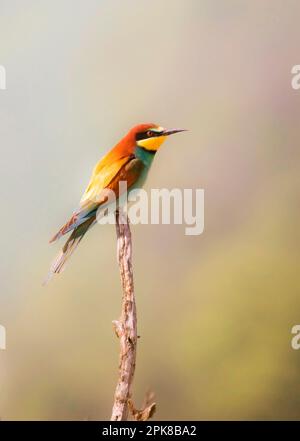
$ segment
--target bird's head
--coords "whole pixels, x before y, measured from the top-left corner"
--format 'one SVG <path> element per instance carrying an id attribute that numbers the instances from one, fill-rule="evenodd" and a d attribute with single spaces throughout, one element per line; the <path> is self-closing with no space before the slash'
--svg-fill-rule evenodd
<path id="1" fill-rule="evenodd" d="M 156 152 L 169 135 L 181 132 L 187 129 L 166 129 L 158 125 L 149 123 L 147 124 L 140 124 L 136 126 L 131 130 L 135 138 L 136 144 L 140 147 L 144 149 L 152 152 Z"/>

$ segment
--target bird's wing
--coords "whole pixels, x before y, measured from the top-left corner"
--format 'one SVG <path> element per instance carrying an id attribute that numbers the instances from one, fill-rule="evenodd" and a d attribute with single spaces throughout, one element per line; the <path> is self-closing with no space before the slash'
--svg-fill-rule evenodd
<path id="1" fill-rule="evenodd" d="M 98 204 L 101 203 L 101 194 L 102 190 L 108 187 L 108 186 L 114 179 L 118 174 L 124 165 L 130 161 L 132 157 L 125 156 L 111 163 L 103 163 L 104 161 L 102 160 L 96 165 L 93 171 L 92 176 L 88 185 L 81 199 L 80 204 L 80 208 L 86 208 L 86 204 L 94 203 Z"/>
<path id="2" fill-rule="evenodd" d="M 96 216 L 96 212 L 99 206 L 103 204 L 107 199 L 107 195 L 103 190 L 108 189 L 113 190 L 117 198 L 119 195 L 119 181 L 126 181 L 128 189 L 136 182 L 139 177 L 141 172 L 144 168 L 142 161 L 131 155 L 120 158 L 112 163 L 103 163 L 105 158 L 102 159 L 95 167 L 90 181 L 84 194 L 81 199 L 79 209 L 75 211 L 70 219 L 49 242 L 53 242 L 60 238 L 63 235 L 69 232 L 92 216 Z"/>
<path id="3" fill-rule="evenodd" d="M 126 182 L 125 190 L 127 187 L 128 191 L 134 184 L 136 184 L 142 173 L 145 168 L 144 164 L 139 158 L 132 157 L 120 170 L 119 172 L 107 187 L 108 189 L 113 190 L 117 198 L 121 196 L 120 191 L 119 185 L 120 181 Z M 122 187 L 121 190 L 122 192 Z"/>

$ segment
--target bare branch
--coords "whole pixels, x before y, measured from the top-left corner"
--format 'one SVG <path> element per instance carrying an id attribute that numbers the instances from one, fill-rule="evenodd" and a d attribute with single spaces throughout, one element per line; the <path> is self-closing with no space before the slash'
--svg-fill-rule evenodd
<path id="1" fill-rule="evenodd" d="M 116 213 L 117 253 L 123 291 L 121 316 L 118 321 L 113 321 L 115 332 L 120 341 L 119 375 L 114 398 L 111 421 L 123 421 L 128 419 L 129 410 L 134 420 L 147 420 L 152 417 L 156 409 L 156 405 L 153 401 L 154 394 L 149 392 L 146 396 L 145 403 L 142 410 L 135 409 L 131 396 L 132 395 L 131 388 L 136 365 L 137 329 L 137 317 L 134 290 L 132 260 L 132 247 L 131 234 L 128 217 L 119 209 Z"/>
<path id="2" fill-rule="evenodd" d="M 156 404 L 154 401 L 154 393 L 152 392 L 148 392 L 145 397 L 144 402 L 141 410 L 135 409 L 133 402 L 131 401 L 133 400 L 129 400 L 129 408 L 131 413 L 134 420 L 141 421 L 145 421 L 151 418 L 154 414 L 156 410 Z"/>
<path id="3" fill-rule="evenodd" d="M 113 421 L 127 420 L 128 416 L 128 401 L 131 397 L 131 387 L 135 369 L 136 357 L 137 333 L 137 321 L 133 279 L 131 234 L 127 216 L 120 209 L 116 214 L 117 252 L 123 291 L 122 300 L 122 308 L 120 320 L 113 322 L 116 333 L 120 341 L 119 377 L 115 393 L 114 402 L 111 419 Z"/>

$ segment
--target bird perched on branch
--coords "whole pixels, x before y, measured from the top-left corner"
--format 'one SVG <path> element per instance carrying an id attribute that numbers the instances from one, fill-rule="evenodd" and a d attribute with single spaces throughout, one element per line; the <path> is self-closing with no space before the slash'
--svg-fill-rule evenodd
<path id="1" fill-rule="evenodd" d="M 140 124 L 132 128 L 124 138 L 96 164 L 89 183 L 80 201 L 79 207 L 73 214 L 69 220 L 55 235 L 49 242 L 54 242 L 67 233 L 72 232 L 59 254 L 52 263 L 46 282 L 47 283 L 55 273 L 59 273 L 63 270 L 68 259 L 75 250 L 83 237 L 86 233 L 96 222 L 97 210 L 105 206 L 107 200 L 107 196 L 104 190 L 108 189 L 114 191 L 117 200 L 121 196 L 119 193 L 119 185 L 120 181 L 125 181 L 128 191 L 134 188 L 140 188 L 144 183 L 156 152 L 169 135 L 184 131 L 184 129 L 172 129 L 168 130 L 155 124 L 149 123 L 147 124 Z"/>

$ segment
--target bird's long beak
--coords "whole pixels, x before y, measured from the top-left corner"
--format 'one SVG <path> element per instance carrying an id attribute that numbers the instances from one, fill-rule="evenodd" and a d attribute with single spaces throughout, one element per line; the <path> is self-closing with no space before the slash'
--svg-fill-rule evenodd
<path id="1" fill-rule="evenodd" d="M 162 133 L 163 136 L 167 136 L 177 133 L 185 131 L 187 131 L 187 129 L 181 129 L 177 128 L 179 129 L 165 129 Z"/>

